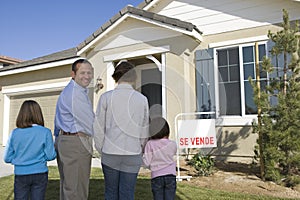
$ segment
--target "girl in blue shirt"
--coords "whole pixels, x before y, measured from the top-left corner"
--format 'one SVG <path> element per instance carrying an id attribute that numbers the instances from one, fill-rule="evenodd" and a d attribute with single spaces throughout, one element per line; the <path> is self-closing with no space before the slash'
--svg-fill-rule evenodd
<path id="1" fill-rule="evenodd" d="M 54 160 L 56 157 L 52 135 L 50 129 L 44 127 L 44 121 L 41 109 L 38 103 L 32 100 L 28 100 L 23 102 L 17 117 L 16 124 L 17 128 L 14 129 L 11 134 L 7 144 L 4 156 L 4 160 L 6 163 L 10 163 L 14 165 L 14 172 L 15 176 L 14 183 L 14 195 L 15 199 L 28 199 L 35 200 L 39 199 L 40 200 L 45 198 L 45 194 L 48 181 L 48 172 L 47 161 Z"/>

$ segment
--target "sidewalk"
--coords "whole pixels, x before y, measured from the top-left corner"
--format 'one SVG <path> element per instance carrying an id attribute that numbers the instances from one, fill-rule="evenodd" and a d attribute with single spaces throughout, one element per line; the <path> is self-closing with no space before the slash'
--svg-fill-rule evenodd
<path id="1" fill-rule="evenodd" d="M 8 176 L 13 174 L 14 169 L 13 165 L 6 163 L 5 163 L 3 159 L 5 147 L 0 146 L 0 177 Z M 101 162 L 99 158 L 93 158 L 92 161 L 92 167 L 96 167 L 100 168 L 101 166 Z M 48 166 L 57 166 L 57 163 L 56 158 L 55 160 L 48 162 Z"/>

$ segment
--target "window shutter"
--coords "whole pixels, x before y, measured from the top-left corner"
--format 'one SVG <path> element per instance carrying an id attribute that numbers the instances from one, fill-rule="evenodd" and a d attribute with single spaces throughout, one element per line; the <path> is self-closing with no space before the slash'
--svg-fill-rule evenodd
<path id="1" fill-rule="evenodd" d="M 272 56 L 271 54 L 271 50 L 275 44 L 273 41 L 269 40 L 267 43 L 268 51 L 268 56 L 271 60 L 271 63 L 274 67 L 274 71 L 268 75 L 270 79 L 275 79 L 279 81 L 283 81 L 283 77 L 284 73 L 283 71 L 284 67 L 284 57 L 283 53 L 280 54 L 276 56 Z M 271 105 L 274 106 L 278 104 L 278 100 L 277 97 L 273 96 L 271 96 L 270 101 Z M 287 57 L 287 62 L 289 63 L 291 59 L 291 57 L 289 54 Z M 288 71 L 288 75 L 289 77 L 289 73 Z"/>
<path id="2" fill-rule="evenodd" d="M 283 71 L 284 59 L 283 54 L 276 56 L 271 55 L 271 50 L 274 46 L 276 44 L 272 41 L 270 39 L 267 43 L 268 52 L 267 53 L 268 57 L 271 59 L 271 63 L 275 68 L 273 72 L 269 74 L 269 78 L 271 79 L 274 78 L 278 78 L 283 76 Z"/>
<path id="3" fill-rule="evenodd" d="M 269 79 L 273 79 L 279 77 L 279 68 L 277 68 L 279 65 L 279 61 L 278 57 L 274 56 L 271 54 L 271 50 L 275 44 L 273 41 L 269 40 L 268 39 L 267 46 L 267 55 L 269 59 L 270 57 L 271 63 L 275 68 L 275 70 L 271 73 L 269 73 Z M 270 97 L 270 102 L 271 106 L 273 106 L 277 104 L 278 102 L 277 97 L 273 96 Z"/>
<path id="4" fill-rule="evenodd" d="M 202 112 L 215 111 L 215 92 L 214 71 L 214 64 L 213 49 L 211 48 L 209 49 L 199 50 L 195 52 L 196 64 L 196 84 L 197 106 L 197 110 L 198 112 Z M 203 116 L 206 117 L 208 116 Z"/>

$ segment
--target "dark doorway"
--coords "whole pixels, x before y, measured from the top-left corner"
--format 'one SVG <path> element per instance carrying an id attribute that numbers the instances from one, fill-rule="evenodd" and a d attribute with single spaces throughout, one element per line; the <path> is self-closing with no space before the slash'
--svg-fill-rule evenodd
<path id="1" fill-rule="evenodd" d="M 157 69 L 159 68 L 155 68 L 153 69 L 148 69 L 142 70 L 141 75 L 141 82 L 142 84 L 141 91 L 148 99 L 150 110 L 150 115 L 151 117 L 158 116 L 162 116 L 162 82 L 161 84 L 162 77 L 161 72 Z"/>

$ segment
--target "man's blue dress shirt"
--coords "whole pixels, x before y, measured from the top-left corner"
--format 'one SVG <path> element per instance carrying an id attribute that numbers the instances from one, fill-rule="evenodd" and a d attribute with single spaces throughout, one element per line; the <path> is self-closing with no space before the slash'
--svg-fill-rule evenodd
<path id="1" fill-rule="evenodd" d="M 93 136 L 93 130 L 94 114 L 91 102 L 88 96 L 88 89 L 83 87 L 79 85 L 73 80 L 71 80 L 61 93 L 58 99 L 56 109 L 54 135 L 58 137 L 60 130 L 72 133 L 81 132 Z"/>

